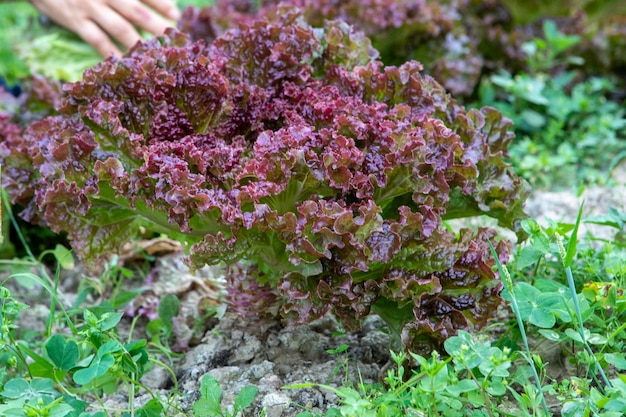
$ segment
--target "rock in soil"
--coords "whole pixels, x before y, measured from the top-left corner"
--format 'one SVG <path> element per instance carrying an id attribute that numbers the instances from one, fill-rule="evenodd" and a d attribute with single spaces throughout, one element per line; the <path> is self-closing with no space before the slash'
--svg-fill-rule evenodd
<path id="1" fill-rule="evenodd" d="M 214 328 L 206 334 L 201 344 L 188 353 L 177 372 L 181 391 L 193 394 L 185 398 L 182 405 L 183 410 L 191 411 L 193 403 L 199 396 L 198 390 L 202 376 L 208 373 L 217 379 L 224 390 L 223 405 L 231 406 L 236 395 L 247 385 L 253 385 L 260 389 L 253 404 L 243 415 L 248 416 L 259 416 L 263 409 L 268 417 L 290 417 L 302 412 L 304 407 L 323 412 L 330 406 L 336 405 L 336 395 L 317 388 L 297 389 L 281 389 L 286 385 L 305 383 L 316 383 L 338 386 L 363 382 L 376 383 L 381 369 L 389 360 L 389 337 L 381 331 L 384 325 L 378 317 L 369 317 L 360 332 L 342 333 L 339 325 L 333 317 L 327 317 L 307 325 L 285 326 L 280 321 L 266 322 L 243 321 L 238 316 L 227 314 Z M 345 344 L 349 350 L 334 355 L 327 352 Z"/>

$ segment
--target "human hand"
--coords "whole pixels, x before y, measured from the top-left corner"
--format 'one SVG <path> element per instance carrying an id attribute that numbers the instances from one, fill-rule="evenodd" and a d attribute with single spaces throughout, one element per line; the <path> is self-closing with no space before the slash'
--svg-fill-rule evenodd
<path id="1" fill-rule="evenodd" d="M 180 18 L 180 12 L 170 0 L 31 0 L 32 4 L 42 13 L 60 25 L 74 32 L 94 48 L 104 57 L 113 54 L 120 57 L 121 51 L 113 40 L 118 42 L 127 49 L 141 39 L 136 27 L 157 35 L 162 34 L 167 27 L 172 26 L 165 18 L 176 20 Z"/>

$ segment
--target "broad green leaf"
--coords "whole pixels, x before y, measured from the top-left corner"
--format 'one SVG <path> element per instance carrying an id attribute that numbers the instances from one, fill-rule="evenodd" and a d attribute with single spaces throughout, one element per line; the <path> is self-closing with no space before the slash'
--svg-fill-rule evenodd
<path id="1" fill-rule="evenodd" d="M 63 269 L 70 270 L 74 269 L 75 265 L 74 259 L 71 251 L 64 246 L 59 244 L 57 244 L 52 252 L 55 258 L 58 263 Z"/>
<path id="2" fill-rule="evenodd" d="M 163 412 L 163 405 L 156 399 L 152 399 L 142 407 L 138 411 L 138 417 L 161 417 Z"/>
<path id="3" fill-rule="evenodd" d="M 596 345 L 602 345 L 606 344 L 607 340 L 608 339 L 604 336 L 597 333 L 591 333 L 587 339 L 588 343 Z"/>
<path id="4" fill-rule="evenodd" d="M 59 369 L 68 371 L 75 366 L 79 358 L 79 352 L 77 343 L 72 340 L 67 341 L 63 336 L 57 334 L 50 338 L 45 345 L 46 350 L 48 355 L 52 361 Z"/>
<path id="5" fill-rule="evenodd" d="M 114 364 L 115 360 L 112 355 L 108 353 L 102 356 L 96 355 L 89 367 L 81 369 L 75 372 L 74 377 L 75 382 L 80 385 L 85 385 L 91 382 L 96 378 L 100 377 L 106 374 Z"/>
<path id="6" fill-rule="evenodd" d="M 502 381 L 498 379 L 494 379 L 487 385 L 486 390 L 490 395 L 498 396 L 502 396 L 503 395 L 507 392 L 506 388 L 502 382 Z"/>
<path id="7" fill-rule="evenodd" d="M 2 397 L 13 399 L 20 399 L 29 400 L 44 397 L 51 399 L 58 397 L 59 393 L 54 388 L 54 382 L 50 379 L 46 378 L 42 379 L 33 379 L 30 383 L 22 378 L 16 378 L 9 381 L 4 385 L 4 389 L 0 394 Z"/>
<path id="8" fill-rule="evenodd" d="M 179 300 L 177 296 L 172 294 L 167 294 L 162 297 L 159 303 L 158 308 L 158 315 L 161 320 L 170 328 L 172 327 L 172 322 L 173 318 L 177 316 L 179 312 Z"/>
<path id="9" fill-rule="evenodd" d="M 144 288 L 140 288 L 139 290 L 127 291 L 121 291 L 117 293 L 109 299 L 112 308 L 119 309 L 124 308 L 128 303 L 134 299 L 143 292 Z"/>
<path id="10" fill-rule="evenodd" d="M 221 402 L 222 391 L 218 381 L 211 375 L 207 374 L 202 379 L 200 389 L 201 396 L 199 400 L 194 403 L 193 409 L 195 417 L 210 417 L 222 415 Z"/>
<path id="11" fill-rule="evenodd" d="M 553 330 L 547 329 L 540 329 L 538 332 L 544 337 L 549 340 L 551 341 L 555 341 L 557 342 L 562 340 L 563 338 L 561 334 L 560 333 Z"/>
<path id="12" fill-rule="evenodd" d="M 147 324 L 146 329 L 146 333 L 149 337 L 153 338 L 158 338 L 163 334 L 167 334 L 168 330 L 169 331 L 167 326 L 160 317 L 152 320 Z"/>
<path id="13" fill-rule="evenodd" d="M 525 109 L 520 112 L 520 117 L 524 123 L 534 130 L 542 128 L 546 124 L 547 120 L 545 113 L 540 112 L 530 109 Z M 531 96 L 528 101 L 534 102 L 538 102 L 535 104 L 544 104 L 547 99 L 541 96 L 541 98 L 537 98 L 536 96 Z"/>
<path id="14" fill-rule="evenodd" d="M 47 417 L 64 417 L 75 411 L 74 410 L 73 407 L 67 404 L 62 403 L 54 405 L 50 408 L 48 412 Z"/>
<path id="15" fill-rule="evenodd" d="M 516 259 L 516 264 L 517 268 L 522 269 L 535 263 L 545 254 L 530 244 L 529 246 L 523 247 Z"/>
<path id="16" fill-rule="evenodd" d="M 124 313 L 104 313 L 101 318 L 101 324 L 97 327 L 102 331 L 110 330 L 118 325 Z"/>
<path id="17" fill-rule="evenodd" d="M 4 410 L 2 416 L 5 417 L 30 417 L 26 415 L 22 408 L 16 409 L 18 408 L 14 408 L 10 409 Z"/>
<path id="18" fill-rule="evenodd" d="M 542 328 L 552 328 L 556 323 L 555 312 L 554 307 L 563 305 L 562 300 L 562 295 L 558 293 L 541 293 L 537 299 L 537 306 L 533 311 L 529 320 L 530 323 Z"/>
<path id="19" fill-rule="evenodd" d="M 545 294 L 540 291 L 529 284 L 524 282 L 517 283 L 514 290 L 522 320 L 527 321 L 541 328 L 550 328 L 554 326 L 556 322 L 552 309 L 557 302 L 560 303 L 562 298 L 558 293 L 549 293 Z"/>
<path id="20" fill-rule="evenodd" d="M 68 394 L 62 395 L 63 399 L 63 403 L 70 405 L 74 411 L 74 416 L 79 416 L 84 413 L 89 404 L 87 402 L 80 399 L 72 395 Z M 93 417 L 99 417 L 94 415 Z"/>
<path id="21" fill-rule="evenodd" d="M 564 331 L 564 332 L 566 336 L 570 338 L 570 339 L 580 343 L 582 343 L 582 338 L 580 334 L 575 330 L 571 328 L 569 328 Z"/>
<path id="22" fill-rule="evenodd" d="M 484 375 L 489 375 L 492 377 L 500 377 L 505 378 L 510 375 L 509 370 L 511 362 L 503 352 L 502 350 L 497 347 L 489 347 L 489 343 L 487 341 L 479 350 L 479 354 L 483 359 L 480 364 L 479 367 L 480 372 Z"/>
<path id="23" fill-rule="evenodd" d="M 591 344 L 601 345 L 605 344 L 607 340 L 606 337 L 600 335 L 596 333 L 592 333 L 586 328 L 582 330 L 586 341 Z M 582 343 L 582 338 L 579 332 L 572 328 L 567 328 L 564 333 L 572 340 Z"/>
<path id="24" fill-rule="evenodd" d="M 30 386 L 31 386 L 31 390 L 35 392 L 39 395 L 46 396 L 51 398 L 55 398 L 59 396 L 59 394 L 54 387 L 54 381 L 49 378 L 36 378 L 31 381 Z"/>
<path id="25" fill-rule="evenodd" d="M 539 290 L 543 293 L 552 292 L 556 292 L 564 295 L 569 294 L 569 290 L 566 286 L 559 282 L 552 279 L 539 278 L 534 280 L 533 287 Z"/>
<path id="26" fill-rule="evenodd" d="M 96 355 L 97 357 L 101 357 L 107 354 L 118 352 L 124 350 L 123 346 L 119 341 L 115 340 L 110 340 L 99 347 Z"/>
<path id="27" fill-rule="evenodd" d="M 479 387 L 476 382 L 468 379 L 464 379 L 453 385 L 447 386 L 446 389 L 449 393 L 455 396 L 459 396 L 464 393 L 477 390 Z"/>
<path id="28" fill-rule="evenodd" d="M 626 359 L 624 355 L 625 354 L 619 354 L 609 353 L 604 355 L 604 359 L 609 363 L 613 365 L 617 368 L 621 370 L 626 370 Z"/>
<path id="29" fill-rule="evenodd" d="M 340 410 L 339 409 L 335 407 L 332 407 L 328 409 L 328 410 L 325 417 L 343 417 Z"/>
<path id="30" fill-rule="evenodd" d="M 25 379 L 21 378 L 16 378 L 7 382 L 4 386 L 4 390 L 0 394 L 3 397 L 11 399 L 15 399 L 27 396 L 30 389 L 30 385 Z"/>
<path id="31" fill-rule="evenodd" d="M 123 346 L 128 352 L 140 351 L 147 347 L 147 343 L 146 339 L 140 339 L 131 342 Z"/>
<path id="32" fill-rule="evenodd" d="M 459 411 L 460 410 L 463 408 L 463 404 L 461 401 L 454 399 L 452 399 L 448 404 L 448 405 L 450 408 L 451 409 Z M 398 414 L 397 412 L 396 415 Z"/>
<path id="33" fill-rule="evenodd" d="M 475 348 L 475 344 L 471 336 L 467 331 L 459 330 L 456 336 L 451 337 L 444 342 L 444 347 L 446 350 L 454 359 L 455 364 L 460 364 L 471 369 L 480 365 L 482 359 Z"/>
<path id="34" fill-rule="evenodd" d="M 626 413 L 626 399 L 620 398 L 613 398 L 604 404 L 604 408 L 605 412 L 602 413 L 601 417 L 623 417 Z"/>
<path id="35" fill-rule="evenodd" d="M 147 350 L 146 351 L 147 342 L 144 338 L 139 340 L 135 341 L 125 345 L 124 347 L 127 352 L 132 356 L 134 362 L 140 365 L 144 365 L 148 362 L 149 358 Z"/>
<path id="36" fill-rule="evenodd" d="M 76 365 L 76 367 L 83 368 L 85 368 L 89 366 L 95 356 L 95 354 L 91 354 L 86 357 L 80 360 Z"/>
<path id="37" fill-rule="evenodd" d="M 446 351 L 449 354 L 454 357 L 459 356 L 465 353 L 468 349 L 469 345 L 473 343 L 470 338 L 469 344 L 464 336 L 465 331 L 459 330 L 456 336 L 453 336 L 447 339 L 444 343 L 444 347 Z"/>
<path id="38" fill-rule="evenodd" d="M 444 365 L 433 375 L 427 375 L 422 378 L 420 386 L 426 392 L 436 392 L 441 389 L 441 387 L 448 385 L 449 373 L 448 366 Z"/>
<path id="39" fill-rule="evenodd" d="M 234 406 L 235 414 L 245 409 L 251 405 L 255 398 L 258 392 L 258 388 L 254 386 L 247 386 L 239 392 L 235 398 L 234 402 Z"/>

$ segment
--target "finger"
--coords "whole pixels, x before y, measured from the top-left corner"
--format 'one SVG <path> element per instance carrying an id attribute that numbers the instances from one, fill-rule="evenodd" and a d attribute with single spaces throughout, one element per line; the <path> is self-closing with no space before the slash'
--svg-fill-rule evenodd
<path id="1" fill-rule="evenodd" d="M 114 10 L 109 8 L 99 8 L 96 13 L 95 11 L 92 18 L 99 27 L 127 48 L 129 48 L 142 38 L 132 24 Z"/>
<path id="2" fill-rule="evenodd" d="M 102 57 L 106 58 L 112 54 L 116 56 L 121 56 L 122 54 L 118 47 L 117 47 L 107 35 L 98 25 L 91 21 L 87 20 L 88 21 L 82 21 L 75 29 L 76 34 L 79 36 L 95 49 Z"/>
<path id="3" fill-rule="evenodd" d="M 181 17 L 181 13 L 177 6 L 172 2 L 168 0 L 144 0 L 144 3 L 161 15 L 172 20 L 179 20 Z"/>
<path id="4" fill-rule="evenodd" d="M 160 35 L 164 33 L 165 29 L 173 25 L 141 3 L 134 1 L 126 1 L 121 3 L 117 2 L 112 4 L 111 5 L 119 15 L 138 27 L 156 35 Z"/>
<path id="5" fill-rule="evenodd" d="M 132 8 L 133 16 L 128 16 L 126 17 L 139 27 L 155 35 L 160 35 L 164 33 L 165 29 L 172 26 L 172 24 L 166 20 L 160 15 L 151 10 L 144 5 L 139 3 Z"/>

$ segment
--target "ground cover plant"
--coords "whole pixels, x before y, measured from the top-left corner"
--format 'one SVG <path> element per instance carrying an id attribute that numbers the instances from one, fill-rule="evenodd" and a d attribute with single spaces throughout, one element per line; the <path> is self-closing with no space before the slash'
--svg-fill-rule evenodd
<path id="1" fill-rule="evenodd" d="M 174 368 L 176 353 L 178 298 L 166 295 L 154 309 L 145 335 L 119 336 L 125 304 L 137 294 L 121 290 L 134 272 L 114 265 L 121 243 L 149 230 L 175 237 L 186 245 L 192 268 L 219 261 L 228 264 L 226 304 L 252 323 L 281 311 L 290 321 L 305 322 L 333 311 L 348 328 L 357 327 L 365 315 L 376 312 L 386 319 L 392 337 L 391 367 L 376 384 L 349 380 L 352 346 L 343 345 L 328 352 L 337 358 L 337 374 L 346 374 L 343 387 L 317 381 L 284 386 L 284 391 L 319 388 L 335 394 L 338 401 L 326 411 L 303 410 L 298 416 L 620 416 L 626 414 L 626 383 L 624 278 L 626 274 L 625 215 L 619 206 L 603 215 L 541 226 L 521 211 L 526 190 L 513 169 L 539 188 L 608 182 L 605 168 L 620 164 L 624 129 L 622 82 L 609 72 L 620 65 L 620 26 L 593 27 L 579 15 L 520 26 L 527 10 L 494 2 L 477 9 L 473 2 L 455 4 L 372 1 L 370 7 L 334 6 L 329 2 L 300 1 L 300 12 L 269 2 L 221 2 L 214 8 L 187 11 L 179 26 L 207 43 L 195 43 L 179 32 L 136 46 L 124 59 L 108 61 L 87 71 L 78 83 L 64 85 L 34 76 L 19 99 L 3 99 L 1 123 L 4 204 L 9 197 L 17 206 L 4 208 L 5 217 L 22 205 L 25 218 L 68 234 L 75 253 L 97 276 L 98 288 L 116 287 L 101 303 L 89 304 L 91 289 L 84 289 L 75 305 L 65 303 L 58 282 L 70 258 L 61 245 L 41 256 L 5 262 L 12 272 L 1 287 L 0 409 L 7 416 L 162 416 L 180 413 L 198 416 L 264 415 L 254 386 L 239 387 L 230 403 L 223 398 L 228 386 L 207 374 L 186 410 L 180 409 L 176 387 L 166 396 L 148 389 L 141 379 L 151 367 Z M 52 314 L 43 334 L 31 335 L 16 325 L 29 291 L 11 282 L 32 282 L 45 289 Z M 455 230 L 447 220 L 485 214 L 529 239 L 512 247 L 493 230 Z M 600 225 L 616 230 L 609 239 L 579 238 L 580 223 Z M 122 391 L 127 397 L 123 410 L 108 409 L 100 399 Z M 468 110 L 451 98 L 470 94 L 479 85 L 477 110 Z M 40 265 L 52 253 L 60 266 L 54 278 Z M 452 97 L 417 64 L 405 60 L 423 58 L 426 70 L 454 93 Z M 370 35 L 385 64 L 377 62 L 377 53 L 357 28 Z M 149 403 L 134 404 L 137 392 L 149 392 Z M 323 21 L 340 16 L 356 26 Z M 493 105 L 515 122 L 515 127 L 497 111 L 481 105 Z M 593 17 L 593 5 L 583 2 L 588 16 Z M 592 38 L 603 47 L 588 49 Z"/>
<path id="2" fill-rule="evenodd" d="M 573 54 L 573 49 L 582 41 L 579 35 L 567 35 L 559 31 L 554 21 L 546 21 L 543 25 L 544 35 L 523 45 L 529 59 L 529 70 L 515 75 L 503 70 L 483 81 L 479 88 L 480 102 L 492 104 L 502 112 L 511 116 L 515 124 L 518 139 L 511 148 L 511 160 L 517 172 L 537 187 L 550 187 L 554 189 L 582 184 L 606 183 L 609 179 L 611 170 L 626 157 L 626 121 L 622 99 L 606 100 L 610 95 L 616 92 L 616 80 L 601 76 L 583 78 L 580 70 L 575 68 L 584 65 L 584 59 Z M 556 73 L 558 67 L 564 68 Z"/>

